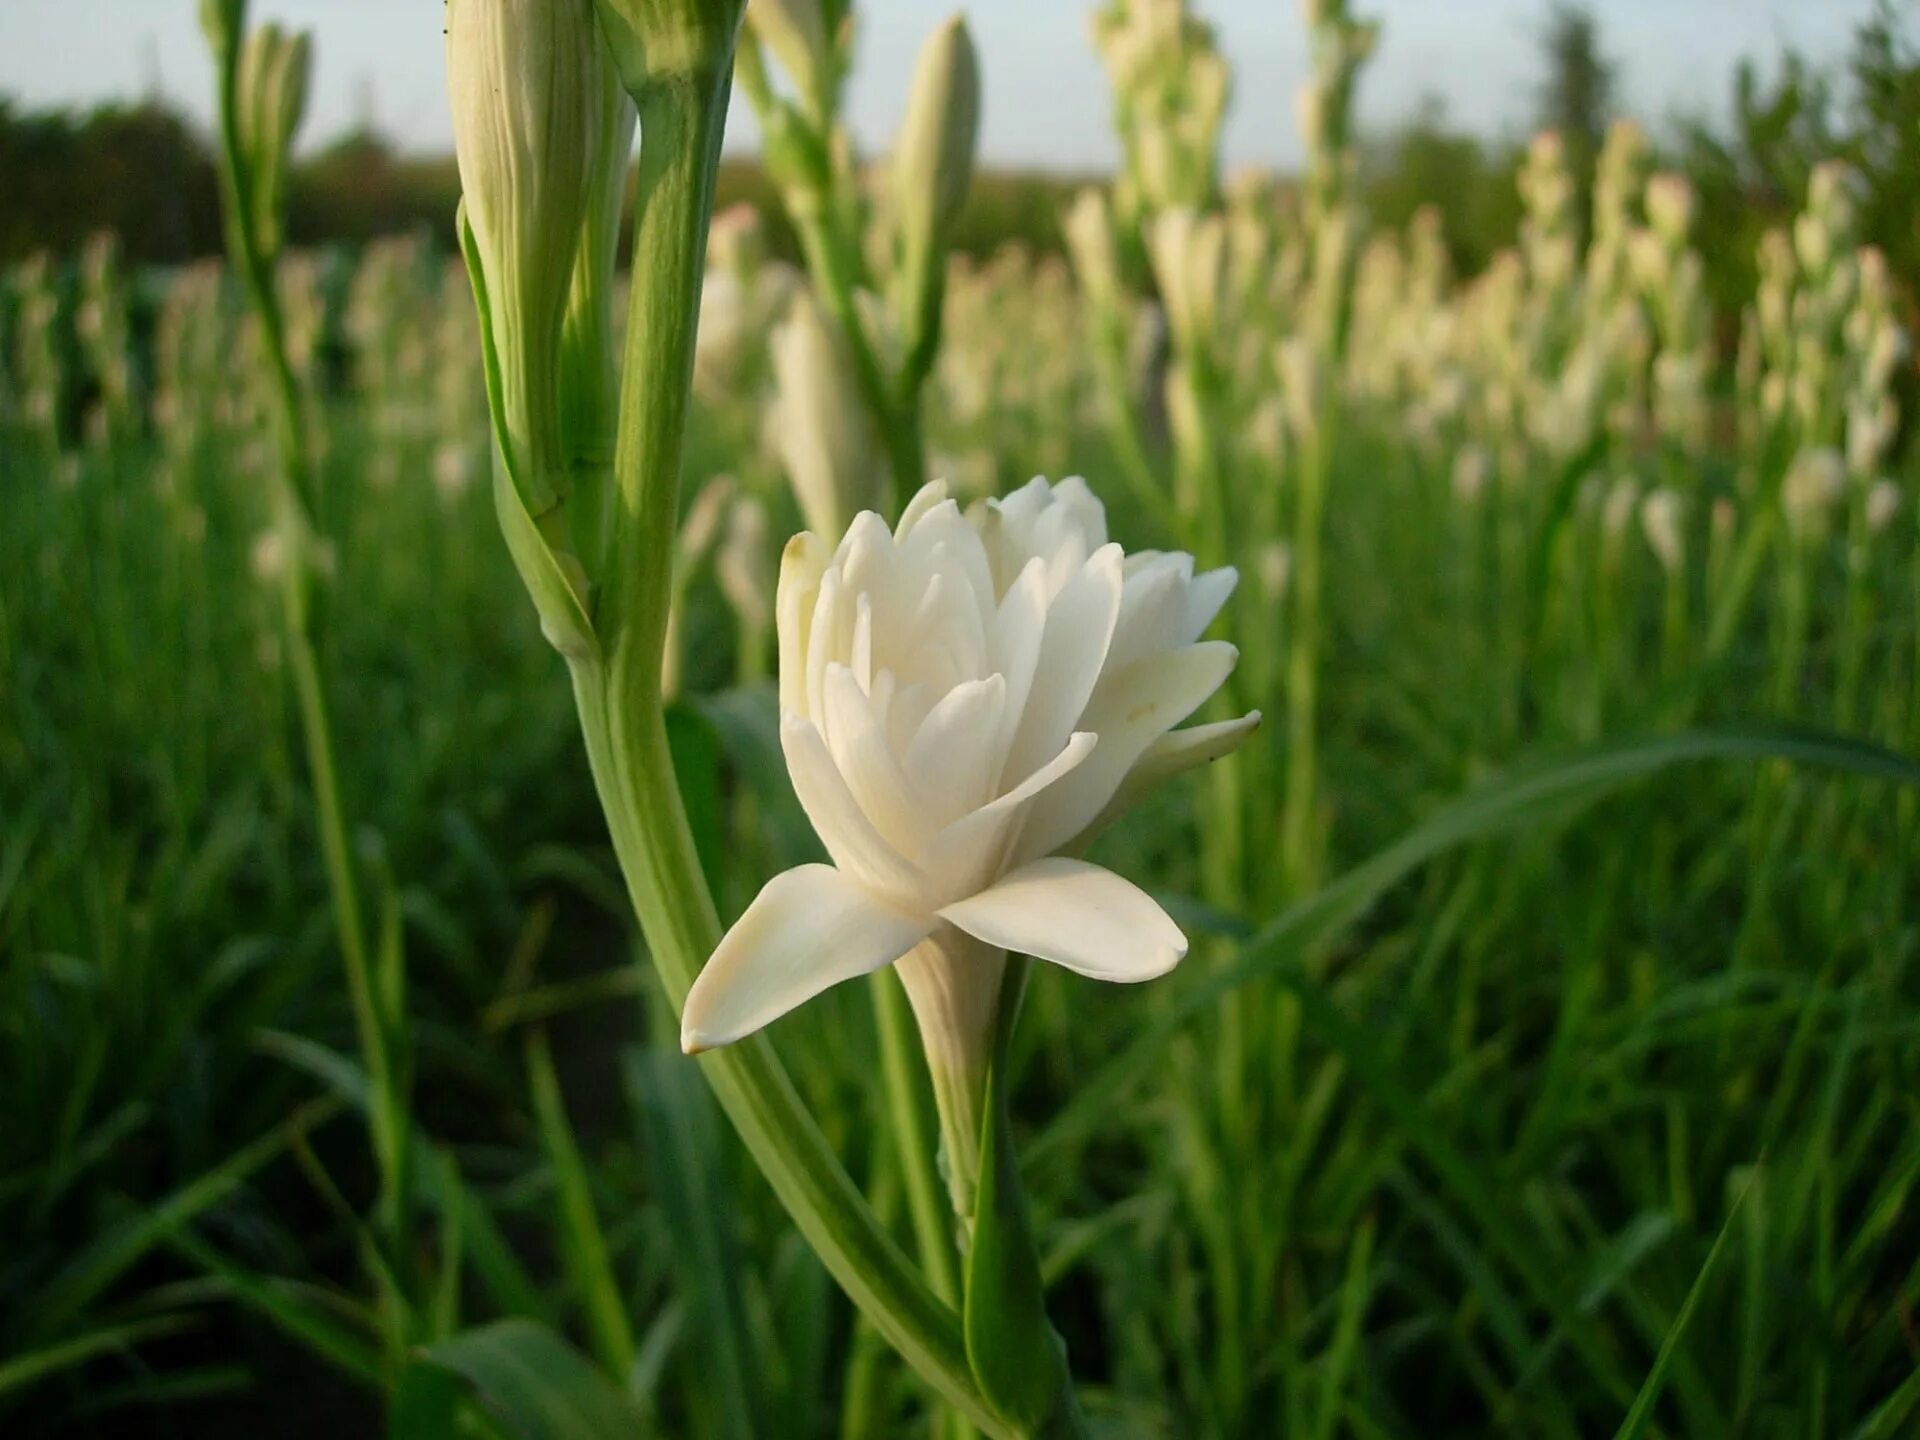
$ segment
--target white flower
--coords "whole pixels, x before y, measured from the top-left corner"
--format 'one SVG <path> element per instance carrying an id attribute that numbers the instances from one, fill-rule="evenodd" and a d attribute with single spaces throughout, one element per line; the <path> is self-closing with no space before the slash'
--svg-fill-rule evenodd
<path id="1" fill-rule="evenodd" d="M 811 295 L 803 291 L 794 297 L 788 316 L 772 333 L 771 357 L 775 380 L 773 438 L 808 527 L 833 535 L 877 493 L 881 463 L 871 421 L 861 403 L 846 346 Z"/>
<path id="2" fill-rule="evenodd" d="M 1234 589 L 1233 570 L 1195 574 L 1190 555 L 1147 552 L 1129 557 L 1107 539 L 1104 509 L 1081 480 L 1040 481 L 962 514 L 940 483 L 923 488 L 892 532 L 875 513 L 861 513 L 836 549 L 807 533 L 787 545 L 777 593 L 782 741 L 796 792 L 834 863 L 803 865 L 773 878 L 722 941 L 685 1000 L 682 1041 L 689 1053 L 742 1038 L 835 984 L 897 962 L 923 1038 L 942 1125 L 945 1172 L 956 1214 L 972 1216 L 987 1055 L 1008 950 L 1031 955 L 1090 977 L 1131 983 L 1166 973 L 1186 954 L 1186 938 L 1155 901 L 1119 875 L 1071 856 L 1108 822 L 1159 781 L 1231 752 L 1259 721 L 1258 715 L 1176 731 L 1225 681 L 1238 656 L 1232 645 L 1198 640 Z"/>
<path id="3" fill-rule="evenodd" d="M 806 533 L 787 545 L 777 595 L 782 740 L 796 792 L 834 863 L 803 865 L 774 878 L 725 937 L 686 998 L 682 1042 L 690 1052 L 740 1039 L 835 984 L 914 954 L 915 967 L 903 970 L 935 1068 L 979 1060 L 1006 950 L 1019 951 L 1095 978 L 1137 982 L 1165 973 L 1185 955 L 1187 940 L 1155 901 L 1119 875 L 1068 855 L 1151 784 L 1231 751 L 1258 721 L 1258 714 L 1175 732 L 1225 681 L 1238 656 L 1232 645 L 1198 639 L 1235 587 L 1231 569 L 1195 574 L 1191 556 L 1150 552 L 1127 556 L 1107 539 L 1104 508 L 1081 480 L 1041 481 L 963 514 L 937 482 L 919 492 L 893 532 L 872 512 L 860 514 L 837 549 Z"/>

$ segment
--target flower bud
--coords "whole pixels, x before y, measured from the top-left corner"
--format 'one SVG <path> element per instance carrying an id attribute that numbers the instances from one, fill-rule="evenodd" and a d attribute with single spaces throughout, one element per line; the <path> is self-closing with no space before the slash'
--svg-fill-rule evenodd
<path id="1" fill-rule="evenodd" d="M 287 171 L 293 139 L 304 116 L 311 76 L 311 38 L 306 33 L 290 34 L 269 23 L 246 35 L 238 60 L 235 101 L 238 137 L 250 184 L 252 212 L 248 219 L 256 246 L 267 261 L 277 257 L 282 245 Z"/>
<path id="2" fill-rule="evenodd" d="M 750 0 L 745 17 L 754 37 L 769 50 L 797 87 L 811 119 L 817 123 L 827 118 L 833 61 L 820 0 Z"/>
<path id="3" fill-rule="evenodd" d="M 775 331 L 770 345 L 776 389 L 773 419 L 773 436 L 808 529 L 822 536 L 842 534 L 852 516 L 875 502 L 878 479 L 878 456 L 870 422 L 859 399 L 844 344 L 809 293 L 798 294 L 788 317 Z"/>
<path id="4" fill-rule="evenodd" d="M 506 473 L 495 495 L 508 545 L 538 607 L 547 637 L 568 655 L 585 654 L 593 642 L 585 608 L 587 578 L 567 542 L 563 504 L 570 489 L 569 454 L 561 407 L 562 337 L 585 225 L 615 165 L 607 150 L 619 151 L 628 135 L 607 98 L 601 37 L 591 0 L 449 0 L 446 16 L 446 56 L 457 160 L 463 189 L 461 225 L 468 266 L 483 326 L 493 424 Z"/>
<path id="5" fill-rule="evenodd" d="M 1898 486 L 1890 480 L 1883 479 L 1876 482 L 1870 490 L 1865 503 L 1865 518 L 1870 532 L 1877 534 L 1884 533 L 1890 526 L 1901 506 L 1902 496 Z"/>
<path id="6" fill-rule="evenodd" d="M 1202 354 L 1210 349 L 1217 335 L 1226 278 L 1226 227 L 1222 217 L 1182 208 L 1163 212 L 1151 222 L 1147 235 L 1149 253 L 1176 344 L 1183 354 Z"/>
<path id="7" fill-rule="evenodd" d="M 1654 176 L 1648 181 L 1645 198 L 1647 214 L 1653 229 L 1669 244 L 1677 247 L 1685 242 L 1692 228 L 1696 199 L 1690 183 L 1685 176 L 1675 173 L 1663 173 Z"/>
<path id="8" fill-rule="evenodd" d="M 980 107 L 980 76 L 974 46 L 963 16 L 956 14 L 934 32 L 920 54 L 904 122 L 896 139 L 891 170 L 893 216 L 897 226 L 901 313 L 909 349 L 917 361 L 931 362 L 944 287 L 947 241 L 970 186 L 977 144 Z"/>
<path id="9" fill-rule="evenodd" d="M 1079 191 L 1063 218 L 1062 227 L 1068 251 L 1083 293 L 1098 312 L 1112 312 L 1122 291 L 1120 265 L 1112 212 L 1104 191 L 1094 186 Z"/>
<path id="10" fill-rule="evenodd" d="M 479 263 L 475 287 L 481 290 L 499 382 L 503 450 L 536 518 L 563 498 L 565 450 L 559 420 L 559 349 L 575 263 L 601 162 L 596 145 L 606 120 L 597 35 L 590 0 L 450 0 L 447 12 L 447 67 L 465 215 Z"/>
<path id="11" fill-rule="evenodd" d="M 1681 522 L 1682 510 L 1680 497 L 1673 490 L 1662 488 L 1647 494 L 1640 504 L 1640 519 L 1643 532 L 1649 546 L 1665 571 L 1672 575 L 1680 569 L 1684 556 L 1684 539 Z"/>

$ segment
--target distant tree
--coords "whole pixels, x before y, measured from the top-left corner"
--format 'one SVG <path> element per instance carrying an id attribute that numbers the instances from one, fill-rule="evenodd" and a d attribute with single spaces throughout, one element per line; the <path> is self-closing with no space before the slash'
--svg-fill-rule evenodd
<path id="1" fill-rule="evenodd" d="M 216 174 L 202 145 L 180 116 L 155 104 L 104 107 L 81 116 L 62 112 L 21 113 L 0 99 L 0 253 L 0 258 L 14 259 L 38 249 L 69 251 L 96 230 L 117 230 L 131 259 L 142 262 L 173 261 L 206 252 L 219 244 Z"/>
<path id="2" fill-rule="evenodd" d="M 1555 3 L 1540 40 L 1545 74 L 1538 95 L 1537 121 L 1540 127 L 1559 131 L 1577 182 L 1582 229 L 1590 222 L 1590 188 L 1598 153 L 1614 113 L 1615 66 L 1602 53 L 1597 21 L 1591 11 L 1581 4 Z"/>
<path id="3" fill-rule="evenodd" d="M 1423 208 L 1437 209 L 1456 274 L 1479 273 L 1497 250 L 1513 242 L 1517 229 L 1520 207 L 1515 182 L 1516 153 L 1511 147 L 1490 145 L 1449 125 L 1443 100 L 1428 95 L 1402 125 L 1364 145 L 1360 189 L 1373 226 L 1402 231 Z"/>

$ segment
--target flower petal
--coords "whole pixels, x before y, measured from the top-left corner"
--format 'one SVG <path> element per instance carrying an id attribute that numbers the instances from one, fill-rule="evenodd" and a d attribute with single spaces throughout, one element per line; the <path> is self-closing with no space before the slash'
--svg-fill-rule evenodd
<path id="1" fill-rule="evenodd" d="M 1095 728 L 1079 722 L 1100 677 L 1113 638 L 1122 596 L 1122 550 L 1115 544 L 1101 548 L 1060 591 L 1048 611 L 1033 683 L 1009 750 L 1003 779 L 1015 784 L 1059 751 L 1073 731 Z"/>
<path id="2" fill-rule="evenodd" d="M 1001 719 L 1007 700 L 1007 680 L 998 673 L 956 686 L 934 705 L 914 736 L 902 762 L 906 777 L 922 800 L 928 821 L 940 827 L 990 801 L 999 772 Z"/>
<path id="3" fill-rule="evenodd" d="M 786 715 L 781 724 L 782 744 L 797 798 L 830 856 L 842 870 L 883 895 L 899 896 L 916 894 L 925 882 L 920 871 L 887 842 L 859 806 L 815 725 L 799 716 Z"/>
<path id="4" fill-rule="evenodd" d="M 1062 851 L 1080 851 L 1123 814 L 1164 782 L 1232 753 L 1260 725 L 1262 714 L 1257 710 L 1236 719 L 1171 731 L 1152 742 L 1131 769 L 1103 810 L 1087 826 L 1057 847 Z"/>
<path id="5" fill-rule="evenodd" d="M 1110 871 L 1078 860 L 1050 857 L 1016 870 L 988 889 L 941 909 L 940 917 L 987 944 L 1054 963 L 1091 978 L 1127 983 L 1152 979 L 1172 969 L 1187 952 L 1186 938 L 1158 904 L 1135 885 Z"/>
<path id="6" fill-rule="evenodd" d="M 1237 660 L 1237 650 L 1225 641 L 1205 643 L 1148 657 L 1104 679 L 1081 723 L 1099 736 L 1099 744 L 1090 761 L 1036 802 L 1018 852 L 1023 859 L 1055 853 L 1100 815 L 1150 744 L 1196 711 L 1224 682 Z"/>
<path id="7" fill-rule="evenodd" d="M 1008 792 L 960 818 L 935 836 L 917 859 L 931 894 L 941 897 L 974 893 L 1005 869 L 1021 837 L 1035 799 L 1083 764 L 1098 747 L 1095 735 L 1077 731 L 1054 758 Z"/>
<path id="8" fill-rule="evenodd" d="M 742 1039 L 834 985 L 892 963 L 933 931 L 934 924 L 886 905 L 829 865 L 809 864 L 782 873 L 768 883 L 722 941 L 691 987 L 682 1015 L 682 1046 L 689 1055 Z"/>

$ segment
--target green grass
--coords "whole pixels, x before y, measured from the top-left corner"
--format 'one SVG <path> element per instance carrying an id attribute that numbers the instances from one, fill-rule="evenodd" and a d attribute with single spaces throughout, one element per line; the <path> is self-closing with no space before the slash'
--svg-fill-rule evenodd
<path id="1" fill-rule="evenodd" d="M 1322 738 L 1333 886 L 1289 909 L 1273 896 L 1232 915 L 1198 904 L 1201 777 L 1162 797 L 1101 843 L 1106 860 L 1169 898 L 1198 942 L 1178 974 L 1143 990 L 1096 986 L 1037 967 L 1009 1081 L 1053 1308 L 1090 1410 L 1111 1435 L 1896 1437 L 1920 1417 L 1920 1227 L 1920 912 L 1914 904 L 1920 798 L 1879 758 L 1880 778 L 1753 754 L 1827 755 L 1753 726 L 1790 721 L 1920 751 L 1912 511 L 1873 549 L 1864 638 L 1843 629 L 1846 566 L 1839 542 L 1814 565 L 1816 625 L 1781 706 L 1775 592 L 1764 581 L 1719 659 L 1663 649 L 1664 578 L 1637 539 L 1603 579 L 1575 512 L 1534 578 L 1517 658 L 1480 513 L 1456 505 L 1438 468 L 1357 416 L 1332 486 Z M 514 1365 L 536 1355 L 571 1407 L 611 1433 L 875 1437 L 925 1432 L 923 1394 L 832 1289 L 726 1131 L 642 972 L 558 664 L 541 643 L 480 486 L 449 502 L 433 486 L 443 352 L 429 351 L 377 408 L 351 383 L 325 398 L 325 503 L 338 566 L 326 589 L 324 658 L 364 875 L 394 877 L 414 999 L 420 1274 L 382 1277 L 365 1229 L 376 1178 L 356 1108 L 364 1099 L 269 593 L 249 561 L 267 502 L 242 438 L 207 439 L 182 460 L 145 435 L 57 458 L 21 423 L 0 431 L 0 1287 L 0 1429 L 11 1435 L 332 1433 L 372 1424 L 386 1394 L 428 1435 L 463 1393 L 538 1431 L 555 1398 L 519 1388 Z M 724 909 L 811 847 L 764 749 L 765 693 L 733 693 L 732 621 L 706 578 L 693 585 L 680 765 Z M 775 1026 L 774 1038 L 829 1137 L 910 1245 L 867 995 L 853 986 Z M 1098 439 L 1075 429 L 1071 455 L 1105 493 L 1130 544 L 1156 539 L 1123 503 Z M 693 470 L 768 479 L 706 416 Z M 1834 679 L 1850 644 L 1866 644 L 1859 695 L 1843 707 Z M 381 1314 L 404 1300 L 413 1348 L 386 1354 Z M 380 416 L 411 404 L 430 417 L 398 437 Z M 1601 746 L 1685 728 L 1720 740 Z M 407 293 L 430 315 L 440 292 L 429 267 Z M 1004 474 L 1054 457 L 1002 455 Z"/>

